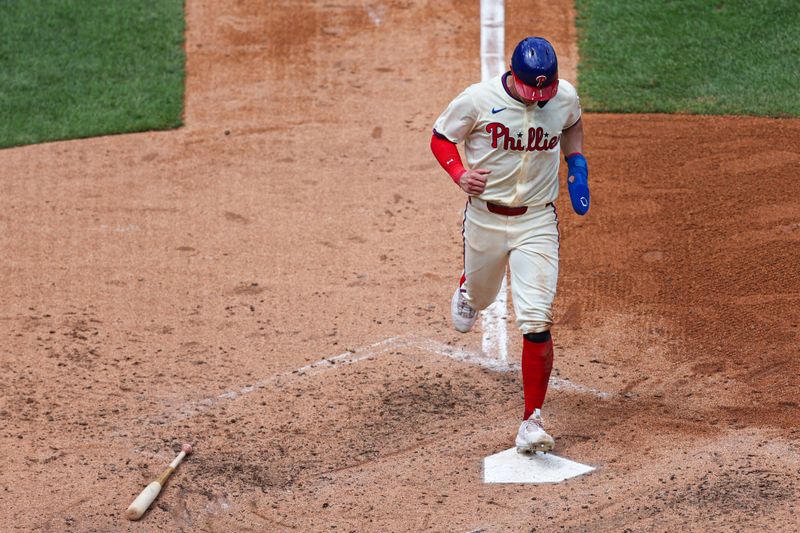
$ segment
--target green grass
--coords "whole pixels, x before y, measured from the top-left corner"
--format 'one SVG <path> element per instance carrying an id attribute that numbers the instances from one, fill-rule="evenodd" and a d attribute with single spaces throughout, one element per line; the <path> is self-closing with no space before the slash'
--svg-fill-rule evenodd
<path id="1" fill-rule="evenodd" d="M 184 23 L 183 0 L 3 0 L 0 6 L 0 147 L 125 132 L 172 128 L 181 125 L 184 85 Z"/>
<path id="2" fill-rule="evenodd" d="M 792 0 L 576 0 L 580 51 L 579 82 L 583 108 L 592 111 L 621 112 L 647 112 L 800 116 L 800 2 Z"/>

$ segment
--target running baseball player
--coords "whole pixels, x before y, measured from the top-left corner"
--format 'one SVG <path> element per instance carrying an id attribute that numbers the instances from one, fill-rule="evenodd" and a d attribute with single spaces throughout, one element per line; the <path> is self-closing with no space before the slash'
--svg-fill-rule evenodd
<path id="1" fill-rule="evenodd" d="M 573 208 L 579 215 L 586 215 L 590 204 L 587 161 L 582 154 L 583 132 L 579 99 L 574 85 L 558 78 L 557 56 L 552 46 L 545 38 L 527 37 L 516 46 L 511 59 L 511 70 L 493 79 L 470 86 L 454 99 L 435 122 L 431 144 L 436 159 L 468 197 L 463 221 L 464 269 L 450 304 L 454 328 L 465 333 L 472 328 L 480 311 L 493 304 L 508 266 L 516 322 L 524 338 L 521 359 L 524 399 L 523 421 L 515 438 L 518 452 L 551 451 L 555 440 L 545 431 L 541 412 L 553 363 L 552 308 L 556 291 L 559 260 L 558 218 L 554 204 L 559 192 L 558 174 L 561 152 L 565 155 L 568 168 L 568 189 Z M 456 145 L 464 141 L 467 166 L 461 160 Z"/>

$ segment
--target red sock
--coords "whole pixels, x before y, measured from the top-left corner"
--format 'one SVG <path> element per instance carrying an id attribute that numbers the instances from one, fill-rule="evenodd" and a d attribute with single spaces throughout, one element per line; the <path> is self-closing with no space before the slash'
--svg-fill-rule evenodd
<path id="1" fill-rule="evenodd" d="M 535 409 L 540 409 L 544 401 L 553 364 L 553 345 L 550 333 L 548 331 L 540 333 L 526 335 L 523 340 L 523 350 L 521 364 L 522 370 L 524 397 L 524 413 L 523 420 L 528 419 L 533 413 Z"/>

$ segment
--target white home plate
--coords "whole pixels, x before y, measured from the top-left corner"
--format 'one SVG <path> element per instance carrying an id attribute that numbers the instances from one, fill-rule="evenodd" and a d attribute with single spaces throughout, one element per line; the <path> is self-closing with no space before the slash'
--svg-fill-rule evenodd
<path id="1" fill-rule="evenodd" d="M 590 472 L 595 469 L 593 467 L 572 461 L 549 453 L 523 454 L 518 453 L 515 447 L 484 458 L 484 483 L 555 483 Z"/>

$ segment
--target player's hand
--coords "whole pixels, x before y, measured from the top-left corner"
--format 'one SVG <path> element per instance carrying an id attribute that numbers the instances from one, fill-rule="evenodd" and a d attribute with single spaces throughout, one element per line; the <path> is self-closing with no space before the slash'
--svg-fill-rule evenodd
<path id="1" fill-rule="evenodd" d="M 464 192 L 471 196 L 476 196 L 482 194 L 485 188 L 488 174 L 492 172 L 487 169 L 472 169 L 465 172 L 460 178 L 458 184 Z"/>

